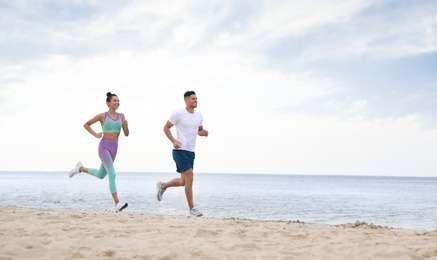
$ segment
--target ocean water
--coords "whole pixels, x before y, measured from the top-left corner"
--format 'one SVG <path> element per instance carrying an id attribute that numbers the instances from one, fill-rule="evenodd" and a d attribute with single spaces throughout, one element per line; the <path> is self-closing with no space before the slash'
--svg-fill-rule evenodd
<path id="1" fill-rule="evenodd" d="M 194 199 L 197 208 L 203 212 L 205 217 L 224 218 L 235 218 L 259 220 L 292 221 L 326 224 L 342 224 L 360 221 L 388 227 L 424 230 L 437 230 L 437 178 L 391 177 L 312 175 L 235 174 L 208 174 L 196 173 L 194 183 Z M 8 206 L 105 210 L 113 210 L 114 206 L 112 200 L 107 179 L 101 180 L 83 173 L 69 179 L 67 172 L 0 172 L 0 206 Z M 155 186 L 157 181 L 167 181 L 180 175 L 176 173 L 126 173 L 117 173 L 117 186 L 120 199 L 130 204 L 126 211 L 174 215 L 189 215 L 183 187 L 171 188 L 166 191 L 161 202 L 157 202 Z"/>

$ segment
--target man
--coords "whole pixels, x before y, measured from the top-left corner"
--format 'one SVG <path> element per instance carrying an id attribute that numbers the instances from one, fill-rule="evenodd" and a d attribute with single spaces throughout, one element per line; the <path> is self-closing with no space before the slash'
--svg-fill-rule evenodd
<path id="1" fill-rule="evenodd" d="M 169 119 L 164 126 L 163 130 L 168 139 L 172 142 L 174 148 L 173 151 L 173 158 L 176 164 L 177 170 L 182 176 L 167 182 L 157 182 L 157 197 L 158 201 L 162 201 L 162 196 L 166 189 L 171 187 L 184 186 L 185 188 L 185 193 L 191 216 L 199 217 L 203 215 L 199 210 L 194 207 L 192 186 L 193 184 L 193 168 L 195 156 L 195 148 L 197 135 L 208 137 L 208 131 L 203 128 L 203 119 L 202 114 L 194 110 L 197 106 L 197 97 L 195 91 L 187 91 L 184 96 L 186 107 L 177 111 L 173 112 Z M 170 130 L 174 126 L 176 126 L 177 135 L 177 139 L 174 138 Z"/>

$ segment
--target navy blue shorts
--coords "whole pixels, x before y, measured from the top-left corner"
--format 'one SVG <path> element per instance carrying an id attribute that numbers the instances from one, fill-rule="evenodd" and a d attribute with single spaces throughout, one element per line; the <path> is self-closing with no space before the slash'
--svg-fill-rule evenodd
<path id="1" fill-rule="evenodd" d="M 180 173 L 182 173 L 188 170 L 193 169 L 194 169 L 194 165 L 195 153 L 190 151 L 184 150 L 173 149 L 173 158 L 175 162 L 177 167 L 176 171 Z"/>

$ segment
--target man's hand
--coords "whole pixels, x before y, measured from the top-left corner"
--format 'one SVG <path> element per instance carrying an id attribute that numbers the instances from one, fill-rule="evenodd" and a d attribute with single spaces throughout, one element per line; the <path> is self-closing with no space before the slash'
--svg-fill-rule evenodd
<path id="1" fill-rule="evenodd" d="M 204 129 L 203 128 L 200 132 L 199 130 L 199 136 L 203 136 L 207 137 L 208 135 L 208 131 Z"/>
<path id="2" fill-rule="evenodd" d="M 173 143 L 174 148 L 177 149 L 182 147 L 181 144 L 182 143 L 177 140 L 176 139 Z"/>

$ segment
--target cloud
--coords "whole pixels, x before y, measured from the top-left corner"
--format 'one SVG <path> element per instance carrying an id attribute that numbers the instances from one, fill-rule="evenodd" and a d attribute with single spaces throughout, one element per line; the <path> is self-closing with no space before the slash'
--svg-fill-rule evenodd
<path id="1" fill-rule="evenodd" d="M 89 1 L 63 2 L 54 5 L 51 1 L 32 3 L 30 7 L 21 2 L 8 4 L 0 21 L 7 27 L 15 29 L 2 32 L 4 54 L 19 51 L 24 45 L 32 44 L 33 48 L 22 53 L 23 57 L 38 56 L 46 52 L 55 54 L 84 55 L 95 55 L 103 52 L 125 50 L 145 52 L 158 48 L 166 48 L 176 51 L 237 51 L 257 55 L 278 45 L 278 41 L 284 43 L 301 39 L 308 39 L 304 45 L 299 46 L 296 50 L 282 53 L 283 58 L 294 57 L 297 61 L 338 60 L 368 57 L 379 58 L 401 57 L 437 51 L 435 31 L 437 22 L 434 14 L 437 8 L 434 3 L 429 2 L 419 5 L 404 3 L 361 1 L 345 1 L 337 0 L 328 2 L 312 1 L 308 2 L 292 1 L 254 2 L 249 8 L 242 2 L 225 3 L 212 1 L 207 4 L 189 1 L 177 1 L 162 3 L 155 1 L 133 1 L 122 6 L 114 4 L 106 6 Z M 4 58 L 15 59 L 7 54 Z M 7 47 L 14 43 L 16 47 Z"/>
<path id="2" fill-rule="evenodd" d="M 25 68 L 15 65 L 10 65 L 8 66 L 4 66 L 0 68 L 0 119 L 4 116 L 13 116 L 17 111 L 21 109 L 21 105 L 14 105 L 13 101 L 14 97 L 18 90 L 16 86 L 25 83 L 25 77 L 22 75 L 25 74 Z M 0 125 L 4 122 L 4 120 L 0 120 Z"/>
<path id="3" fill-rule="evenodd" d="M 417 176 L 432 176 L 435 169 L 431 164 L 437 130 L 424 130 L 420 116 L 412 116 L 397 118 L 384 118 L 369 120 L 359 117 L 354 118 L 309 116 L 304 114 L 296 113 L 292 115 L 272 115 L 256 121 L 249 120 L 241 123 L 243 127 L 235 125 L 225 133 L 214 133 L 211 128 L 211 133 L 224 135 L 201 141 L 198 146 L 202 156 L 202 160 L 198 162 L 197 167 L 203 170 L 213 167 L 221 172 L 250 172 L 261 173 L 265 172 L 303 174 L 341 174 Z M 226 153 L 226 164 L 220 163 L 222 157 Z"/>
<path id="4" fill-rule="evenodd" d="M 422 165 L 421 174 L 432 175 L 435 168 L 430 156 L 435 153 L 436 132 L 429 122 L 433 118 L 412 105 L 425 101 L 428 111 L 434 109 L 435 92 L 431 77 L 421 83 L 421 90 L 407 91 L 398 87 L 396 74 L 383 73 L 376 75 L 372 69 L 360 76 L 359 73 L 388 59 L 397 65 L 400 57 L 432 52 L 435 44 L 434 34 L 435 20 L 431 14 L 435 7 L 431 2 L 421 5 L 397 4 L 393 2 L 345 1 L 316 2 L 286 1 L 227 2 L 175 1 L 134 1 L 104 4 L 98 1 L 33 2 L 27 7 L 24 2 L 13 1 L 0 11 L 0 23 L 6 28 L 15 28 L 0 32 L 0 62 L 0 125 L 3 135 L 2 144 L 8 152 L 0 155 L 2 168 L 11 169 L 61 169 L 82 159 L 91 165 L 100 163 L 95 151 L 98 142 L 82 128 L 83 123 L 95 114 L 106 110 L 105 93 L 109 91 L 118 94 L 121 101 L 120 112 L 126 113 L 131 129 L 131 136 L 121 139 L 122 149 L 117 160 L 118 169 L 124 171 L 173 171 L 171 157 L 165 157 L 171 147 L 162 132 L 162 126 L 172 111 L 183 106 L 182 92 L 195 89 L 199 98 L 199 109 L 204 115 L 206 129 L 210 130 L 210 137 L 198 141 L 200 160 L 196 162 L 199 172 L 326 173 L 341 174 L 412 174 L 415 165 Z M 404 107 L 402 113 L 394 114 L 392 108 L 394 104 Z M 22 156 L 28 158 L 25 166 L 20 164 Z M 28 125 L 32 125 L 32 135 L 28 134 Z"/>
<path id="5" fill-rule="evenodd" d="M 429 53 L 437 51 L 437 37 L 434 32 L 437 25 L 437 20 L 433 14 L 437 11 L 437 6 L 434 2 L 428 1 L 420 5 L 413 3 L 401 3 L 397 4 L 390 1 L 379 3 L 366 6 L 346 19 L 334 26 L 324 25 L 314 31 L 315 35 L 314 44 L 309 45 L 304 51 L 302 55 L 302 59 L 311 61 L 323 59 L 340 60 L 360 58 L 365 59 L 388 59 L 399 58 Z"/>

